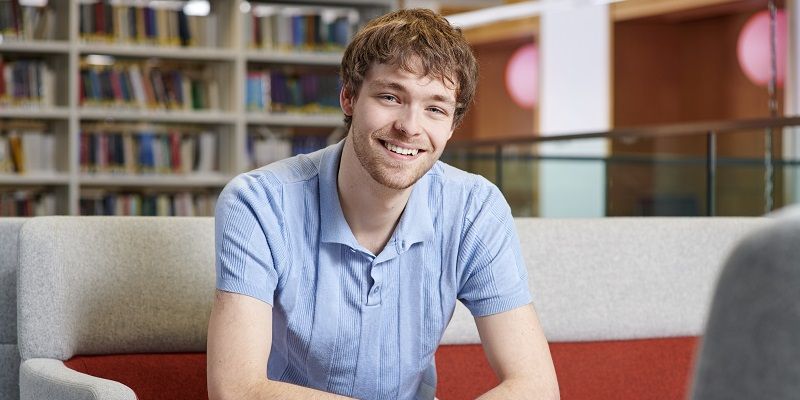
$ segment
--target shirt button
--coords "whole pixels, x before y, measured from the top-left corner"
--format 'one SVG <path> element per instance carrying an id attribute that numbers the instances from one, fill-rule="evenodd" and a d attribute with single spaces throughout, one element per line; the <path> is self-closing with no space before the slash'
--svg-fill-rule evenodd
<path id="1" fill-rule="evenodd" d="M 372 291 L 375 295 L 376 294 L 380 292 L 380 287 L 381 286 L 377 285 L 373 287 Z"/>

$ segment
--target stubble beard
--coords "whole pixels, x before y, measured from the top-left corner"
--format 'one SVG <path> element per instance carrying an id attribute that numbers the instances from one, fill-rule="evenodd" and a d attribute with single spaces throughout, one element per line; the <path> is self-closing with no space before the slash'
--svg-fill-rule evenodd
<path id="1" fill-rule="evenodd" d="M 353 127 L 350 138 L 353 142 L 353 148 L 357 158 L 364 169 L 376 182 L 388 188 L 396 190 L 403 190 L 409 188 L 428 172 L 438 157 L 425 158 L 422 162 L 416 159 L 411 166 L 402 166 L 400 161 L 390 159 L 379 154 L 382 149 L 373 149 L 370 145 L 374 140 L 378 146 L 383 147 L 382 143 L 375 138 L 387 138 L 391 136 L 386 129 L 377 131 L 371 134 L 367 133 L 360 133 Z M 394 163 L 391 167 L 387 165 L 387 161 Z M 426 152 L 423 157 L 431 155 Z"/>

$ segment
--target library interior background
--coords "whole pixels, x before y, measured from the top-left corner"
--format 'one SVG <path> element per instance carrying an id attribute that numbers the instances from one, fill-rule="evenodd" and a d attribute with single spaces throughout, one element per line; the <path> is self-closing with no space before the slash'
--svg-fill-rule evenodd
<path id="1" fill-rule="evenodd" d="M 0 0 L 0 216 L 108 215 L 212 216 L 219 191 L 235 175 L 289 156 L 311 152 L 340 140 L 345 134 L 338 99 L 338 67 L 344 47 L 363 23 L 394 8 L 417 7 L 435 8 L 463 30 L 478 59 L 481 72 L 475 104 L 450 141 L 442 161 L 484 176 L 501 188 L 516 216 L 565 217 L 644 216 L 757 216 L 798 201 L 800 194 L 798 115 L 800 105 L 798 6 L 793 0 L 546 0 L 522 2 L 495 0 L 309 0 L 286 2 L 230 0 L 189 1 L 103 0 Z"/>

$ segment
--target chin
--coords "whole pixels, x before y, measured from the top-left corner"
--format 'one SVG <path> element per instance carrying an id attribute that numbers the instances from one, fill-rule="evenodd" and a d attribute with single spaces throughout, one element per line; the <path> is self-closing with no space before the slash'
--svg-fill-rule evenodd
<path id="1" fill-rule="evenodd" d="M 399 173 L 391 169 L 378 167 L 376 168 L 365 168 L 373 180 L 385 187 L 396 190 L 404 190 L 409 188 L 417 182 L 429 171 L 433 164 L 429 164 L 422 168 L 418 167 L 409 169 L 408 167 Z"/>
<path id="2" fill-rule="evenodd" d="M 390 189 L 397 190 L 403 190 L 407 189 L 415 184 L 420 178 L 412 179 L 405 179 L 403 180 L 391 179 L 385 176 L 378 174 L 370 174 L 375 181 L 381 185 Z"/>

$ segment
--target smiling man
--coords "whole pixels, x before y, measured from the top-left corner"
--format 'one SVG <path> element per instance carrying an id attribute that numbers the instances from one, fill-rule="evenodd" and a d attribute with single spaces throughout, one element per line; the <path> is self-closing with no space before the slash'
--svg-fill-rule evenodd
<path id="1" fill-rule="evenodd" d="M 341 67 L 342 85 L 340 101 L 349 135 L 342 142 L 311 154 L 294 157 L 238 176 L 222 190 L 216 212 L 216 254 L 217 288 L 208 333 L 208 386 L 211 399 L 316 398 L 433 399 L 436 383 L 434 354 L 458 300 L 465 304 L 475 318 L 485 352 L 501 383 L 482 398 L 558 399 L 558 388 L 548 347 L 531 303 L 526 274 L 508 205 L 495 186 L 484 179 L 437 161 L 472 100 L 477 79 L 476 60 L 460 32 L 432 11 L 399 10 L 370 22 L 357 34 L 345 52 Z"/>

